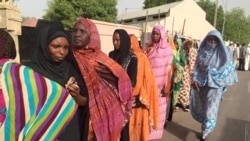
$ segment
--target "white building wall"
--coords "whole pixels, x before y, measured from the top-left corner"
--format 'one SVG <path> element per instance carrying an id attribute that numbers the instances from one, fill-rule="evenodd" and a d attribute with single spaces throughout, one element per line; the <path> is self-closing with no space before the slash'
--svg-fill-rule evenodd
<path id="1" fill-rule="evenodd" d="M 173 8 L 170 13 L 170 17 L 167 17 L 174 19 L 174 32 L 182 33 L 183 30 L 183 36 L 190 36 L 196 39 L 202 40 L 210 30 L 213 30 L 214 28 L 210 23 L 206 21 L 206 14 L 194 1 L 190 0 L 184 0 L 183 2 Z M 185 20 L 185 24 L 184 22 Z"/>
<path id="2" fill-rule="evenodd" d="M 206 14 L 198 5 L 195 1 L 191 0 L 183 0 L 183 1 L 169 9 L 169 14 L 168 12 L 166 18 L 161 19 L 160 22 L 161 25 L 165 26 L 166 30 L 169 33 L 183 33 L 184 36 L 189 36 L 196 39 L 200 40 L 204 40 L 203 39 L 209 31 L 215 29 L 210 23 L 206 21 Z M 132 23 L 123 23 L 125 24 L 133 26 L 141 27 L 144 33 L 143 32 L 142 42 L 145 44 L 149 37 L 148 35 L 152 30 L 153 26 L 158 23 L 158 19 L 152 19 L 152 15 L 148 15 L 148 21 L 138 22 L 137 23 L 135 18 Z M 141 12 L 128 13 L 128 15 L 124 15 L 127 19 L 129 15 L 130 15 L 134 17 L 133 13 L 139 17 L 146 16 L 145 11 L 144 9 L 144 12 L 140 11 Z M 163 11 L 167 11 L 159 8 L 163 8 L 164 6 L 158 6 L 160 7 L 155 7 L 154 11 Z M 152 11 L 152 9 L 149 10 Z"/>

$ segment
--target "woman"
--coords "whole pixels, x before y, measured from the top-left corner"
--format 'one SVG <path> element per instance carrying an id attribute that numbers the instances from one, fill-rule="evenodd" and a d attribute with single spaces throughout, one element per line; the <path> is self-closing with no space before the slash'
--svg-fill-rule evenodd
<path id="1" fill-rule="evenodd" d="M 90 116 L 89 123 L 88 140 L 107 141 L 116 141 L 120 138 L 120 134 L 123 127 L 126 123 L 131 113 L 131 105 L 132 89 L 130 80 L 127 74 L 121 66 L 117 63 L 111 59 L 105 54 L 101 51 L 100 38 L 98 31 L 95 24 L 91 20 L 83 18 L 79 18 L 74 25 L 72 34 L 73 46 L 73 51 L 82 75 L 86 83 L 88 91 L 89 97 L 89 108 Z"/>
<path id="2" fill-rule="evenodd" d="M 186 63 L 186 59 L 183 51 L 182 44 L 182 40 L 179 38 L 175 38 L 175 40 L 176 52 L 174 52 L 173 63 L 174 67 L 173 74 L 173 94 L 171 100 L 172 101 L 171 103 L 173 108 L 173 112 L 176 112 L 177 110 L 177 104 L 180 92 L 181 82 L 182 84 L 183 69 Z"/>
<path id="3" fill-rule="evenodd" d="M 15 140 L 19 139 L 24 140 L 69 140 L 73 138 L 76 140 L 80 140 L 80 132 L 81 123 L 79 119 L 79 115 L 83 106 L 87 104 L 87 96 L 86 89 L 84 89 L 84 84 L 81 80 L 76 70 L 65 59 L 69 52 L 70 48 L 69 39 L 62 26 L 57 24 L 47 27 L 43 30 L 39 39 L 37 49 L 31 61 L 28 65 L 29 67 L 24 66 L 14 63 L 7 63 L 3 70 L 4 76 L 4 84 L 5 98 L 8 101 L 6 105 L 8 104 L 6 120 L 3 127 L 4 136 L 1 136 L 6 140 Z M 9 129 L 10 125 L 15 128 Z M 10 73 L 7 71 L 11 70 Z"/>
<path id="4" fill-rule="evenodd" d="M 1 74 L 4 63 L 15 58 L 16 56 L 16 51 L 14 42 L 11 37 L 5 30 L 0 30 L 0 74 Z M 1 82 L 0 83 L 0 127 L 1 127 L 4 121 L 6 114 L 6 107 L 2 91 Z"/>
<path id="5" fill-rule="evenodd" d="M 191 39 L 187 39 L 183 44 L 183 48 L 186 58 L 186 62 L 187 62 L 184 68 L 183 72 L 182 85 L 180 89 L 180 93 L 178 101 L 182 106 L 184 111 L 189 111 L 190 96 L 190 92 L 192 81 L 192 74 L 194 67 L 195 62 L 196 60 L 197 52 L 195 42 Z"/>
<path id="6" fill-rule="evenodd" d="M 109 53 L 109 57 L 110 57 L 115 60 L 118 64 L 120 64 L 127 73 L 129 77 L 133 88 L 134 88 L 135 84 L 136 84 L 137 68 L 138 61 L 136 55 L 130 51 L 131 49 L 131 42 L 128 33 L 123 29 L 116 29 L 113 34 L 113 40 L 114 50 Z M 120 141 L 129 141 L 129 124 L 127 124 L 123 129 L 121 134 L 121 138 Z"/>
<path id="7" fill-rule="evenodd" d="M 149 40 L 146 52 L 153 69 L 153 73 L 154 73 L 158 88 L 158 92 L 159 106 L 158 105 L 159 111 L 159 129 L 157 130 L 153 129 L 152 128 L 149 136 L 149 140 L 160 139 L 161 139 L 163 134 L 164 126 L 166 119 L 167 103 L 169 99 L 170 93 L 170 83 L 172 71 L 172 61 L 173 55 L 171 49 L 171 48 L 167 42 L 166 36 L 165 29 L 163 26 L 159 25 L 155 25 L 153 28 L 152 32 L 151 37 Z"/>
<path id="8" fill-rule="evenodd" d="M 150 132 L 150 129 L 158 129 L 159 125 L 159 118 L 158 99 L 157 86 L 152 69 L 151 65 L 147 57 L 142 51 L 139 46 L 138 40 L 137 40 L 136 36 L 132 34 L 130 35 L 131 43 L 131 47 L 132 51 L 136 56 L 138 59 L 137 72 L 137 80 L 133 90 L 133 95 L 134 101 L 132 109 L 132 114 L 130 118 L 129 127 L 129 137 L 131 141 L 148 141 L 148 137 Z"/>
<path id="9" fill-rule="evenodd" d="M 132 84 L 132 87 L 134 87 L 136 83 L 137 69 L 136 65 L 137 67 L 138 62 L 136 57 L 135 54 L 130 51 L 131 49 L 131 42 L 128 33 L 123 29 L 116 29 L 113 34 L 113 40 L 114 50 L 109 53 L 109 57 L 110 57 L 116 61 L 118 63 L 125 69 L 129 76 Z"/>
<path id="10" fill-rule="evenodd" d="M 202 134 L 200 140 L 204 140 L 210 132 L 212 132 L 216 125 L 219 106 L 220 102 L 222 101 L 223 95 L 228 86 L 232 85 L 238 81 L 236 73 L 235 68 L 231 60 L 230 54 L 227 48 L 224 44 L 222 37 L 219 31 L 215 30 L 211 30 L 207 35 L 201 44 L 200 48 L 199 48 L 193 74 L 193 86 L 191 90 L 191 100 L 190 107 L 191 113 L 194 119 L 202 123 Z"/>

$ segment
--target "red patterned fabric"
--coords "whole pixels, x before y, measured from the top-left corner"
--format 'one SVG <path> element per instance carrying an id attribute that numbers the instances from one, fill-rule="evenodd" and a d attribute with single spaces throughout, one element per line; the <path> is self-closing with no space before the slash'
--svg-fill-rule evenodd
<path id="1" fill-rule="evenodd" d="M 98 31 L 95 25 L 90 19 L 81 18 L 76 21 L 76 24 L 79 23 L 83 24 L 87 31 L 90 37 L 89 43 L 86 47 L 78 48 L 73 47 L 73 51 L 82 75 L 86 83 L 89 95 L 90 118 L 97 140 L 106 141 L 116 141 L 119 139 L 121 130 L 123 126 L 123 122 L 131 111 L 131 107 L 132 89 L 130 80 L 127 74 L 119 64 L 118 64 L 101 51 L 100 39 Z M 105 67 L 110 70 L 111 73 L 109 75 L 115 76 L 118 80 L 117 85 L 112 87 L 110 83 L 109 83 L 103 78 L 99 74 L 101 70 L 97 66 Z M 117 87 L 118 93 L 113 89 Z"/>

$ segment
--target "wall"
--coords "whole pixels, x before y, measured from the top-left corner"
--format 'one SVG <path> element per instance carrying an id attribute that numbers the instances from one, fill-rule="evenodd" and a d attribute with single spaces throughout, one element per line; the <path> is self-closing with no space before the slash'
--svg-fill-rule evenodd
<path id="1" fill-rule="evenodd" d="M 21 35 L 21 22 L 22 20 L 20 10 L 16 7 L 12 5 L 11 6 L 12 2 L 13 1 L 9 1 L 5 3 L 5 0 L 4 2 L 0 2 L 0 29 L 4 30 L 8 32 L 12 38 L 15 44 L 16 52 L 17 50 L 17 55 L 15 59 L 18 62 L 20 62 L 20 57 L 18 53 L 19 51 L 18 36 Z"/>

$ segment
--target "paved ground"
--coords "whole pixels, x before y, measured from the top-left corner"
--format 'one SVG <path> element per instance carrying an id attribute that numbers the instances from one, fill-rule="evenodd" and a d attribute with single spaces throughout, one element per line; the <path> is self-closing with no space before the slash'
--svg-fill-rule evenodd
<path id="1" fill-rule="evenodd" d="M 250 71 L 238 71 L 239 82 L 228 89 L 224 96 L 224 100 L 222 102 L 220 106 L 217 125 L 214 131 L 207 137 L 206 141 L 250 141 Z M 200 133 L 200 127 L 201 129 L 200 123 L 196 122 L 192 117 L 190 112 L 184 112 L 180 108 L 174 115 L 172 122 L 168 122 L 163 138 L 158 141 L 200 141 L 197 137 Z"/>

